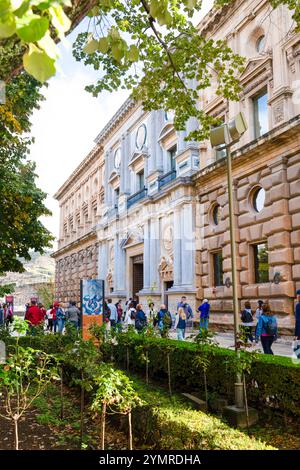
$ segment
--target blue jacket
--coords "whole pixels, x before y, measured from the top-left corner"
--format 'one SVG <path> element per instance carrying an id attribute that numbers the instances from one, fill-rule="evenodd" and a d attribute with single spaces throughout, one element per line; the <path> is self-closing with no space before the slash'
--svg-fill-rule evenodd
<path id="1" fill-rule="evenodd" d="M 269 316 L 262 314 L 259 318 L 258 323 L 256 329 L 256 338 L 259 338 L 262 334 L 267 335 L 269 335 L 266 328 L 266 324 L 271 321 L 271 325 L 275 332 L 276 333 L 272 336 L 277 336 L 278 328 L 277 324 L 277 320 L 275 316 Z"/>
<path id="2" fill-rule="evenodd" d="M 184 311 L 186 315 L 187 319 L 192 318 L 194 317 L 193 312 L 189 304 L 185 302 L 186 303 L 180 302 L 179 302 L 177 306 L 177 312 L 180 307 L 184 308 Z"/>
<path id="3" fill-rule="evenodd" d="M 137 320 L 141 320 L 143 322 L 147 323 L 147 318 L 145 314 L 142 310 L 138 310 L 136 314 L 136 315 L 135 319 Z"/>
<path id="4" fill-rule="evenodd" d="M 210 304 L 207 302 L 204 303 L 198 307 L 198 311 L 200 312 L 200 317 L 201 319 L 205 319 L 209 318 L 210 308 Z"/>
<path id="5" fill-rule="evenodd" d="M 295 321 L 296 319 L 295 328 L 295 336 L 300 337 L 300 302 L 298 302 L 296 306 L 295 313 Z"/>

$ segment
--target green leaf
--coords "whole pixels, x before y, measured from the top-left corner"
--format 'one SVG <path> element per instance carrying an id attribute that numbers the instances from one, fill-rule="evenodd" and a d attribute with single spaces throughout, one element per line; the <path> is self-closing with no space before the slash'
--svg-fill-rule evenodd
<path id="1" fill-rule="evenodd" d="M 55 75 L 56 70 L 55 65 L 55 60 L 48 56 L 46 52 L 40 49 L 33 44 L 30 44 L 28 52 L 24 54 L 23 59 L 23 64 L 26 71 L 35 78 L 39 81 L 43 83 L 51 77 Z"/>
<path id="2" fill-rule="evenodd" d="M 18 9 L 14 10 L 15 17 L 16 16 L 20 18 L 25 14 L 28 9 L 30 5 L 30 0 L 26 0 L 22 2 Z"/>
<path id="3" fill-rule="evenodd" d="M 123 45 L 119 42 L 112 45 L 112 55 L 115 60 L 119 62 L 120 62 L 123 56 L 124 56 L 124 52 L 122 46 Z"/>
<path id="4" fill-rule="evenodd" d="M 16 25 L 14 15 L 10 13 L 2 16 L 1 15 L 0 30 L 0 38 L 7 38 L 11 36 L 15 33 L 16 29 Z"/>
<path id="5" fill-rule="evenodd" d="M 134 62 L 138 60 L 139 58 L 139 50 L 136 45 L 132 45 L 131 44 L 130 49 L 128 53 L 128 57 L 127 55 L 129 61 Z"/>
<path id="6" fill-rule="evenodd" d="M 37 15 L 30 14 L 22 17 L 23 18 L 17 19 L 16 23 L 17 27 L 17 34 L 25 43 L 35 42 L 39 41 L 45 34 L 49 27 L 49 20 L 45 17 L 41 17 Z"/>
<path id="7" fill-rule="evenodd" d="M 109 48 L 109 42 L 107 38 L 105 37 L 101 38 L 100 38 L 98 42 L 98 47 L 99 51 L 103 53 L 104 54 L 108 52 Z"/>
<path id="8" fill-rule="evenodd" d="M 95 40 L 95 39 L 91 39 L 85 46 L 84 45 L 83 52 L 87 54 L 93 54 L 97 49 L 98 51 L 98 41 Z"/>
<path id="9" fill-rule="evenodd" d="M 45 51 L 48 56 L 53 59 L 57 59 L 59 56 L 59 54 L 57 46 L 54 41 L 51 37 L 49 32 L 48 31 L 40 41 L 38 41 L 38 46 Z"/>
<path id="10" fill-rule="evenodd" d="M 64 33 L 68 31 L 70 29 L 71 23 L 70 19 L 67 16 L 64 12 L 62 7 L 59 5 L 49 8 L 49 13 L 51 17 L 51 21 L 53 25 L 56 29 L 57 30 L 60 37 L 64 35 Z"/>

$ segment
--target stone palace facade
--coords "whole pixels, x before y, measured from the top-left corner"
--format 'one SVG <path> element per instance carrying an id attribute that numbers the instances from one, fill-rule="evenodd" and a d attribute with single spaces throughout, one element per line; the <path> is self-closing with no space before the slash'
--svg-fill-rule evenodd
<path id="1" fill-rule="evenodd" d="M 211 321 L 217 324 L 232 324 L 232 295 L 226 164 L 225 152 L 212 149 L 209 142 L 186 142 L 185 136 L 198 125 L 194 118 L 188 121 L 186 131 L 175 132 L 171 113 L 160 111 L 147 112 L 129 98 L 96 138 L 94 148 L 56 194 L 61 210 L 59 246 L 55 254 L 57 293 L 61 300 L 79 299 L 79 279 L 98 277 L 106 280 L 106 293 L 115 300 L 137 295 L 143 304 L 150 298 L 158 305 L 164 301 L 173 312 L 179 299 L 184 293 L 194 308 L 206 296 L 212 305 Z M 241 79 L 242 89 L 239 102 L 227 102 L 215 94 L 214 85 L 198 98 L 205 111 L 227 120 L 243 110 L 249 126 L 239 143 L 233 148 L 233 171 L 238 253 L 238 290 L 241 301 L 250 300 L 254 308 L 258 299 L 267 299 L 278 314 L 280 325 L 288 327 L 292 326 L 295 289 L 300 287 L 300 35 L 295 33 L 291 14 L 284 5 L 273 10 L 267 0 L 238 0 L 220 10 L 211 10 L 199 24 L 199 32 L 207 37 L 226 39 L 234 51 L 248 59 Z"/>

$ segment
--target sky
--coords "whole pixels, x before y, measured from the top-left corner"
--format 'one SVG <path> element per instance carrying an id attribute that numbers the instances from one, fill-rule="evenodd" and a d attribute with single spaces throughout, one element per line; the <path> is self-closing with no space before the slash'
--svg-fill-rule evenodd
<path id="1" fill-rule="evenodd" d="M 48 87 L 42 88 L 45 99 L 41 104 L 40 110 L 36 110 L 32 117 L 32 131 L 35 141 L 31 148 L 30 159 L 35 161 L 37 166 L 36 171 L 38 175 L 37 185 L 48 194 L 46 205 L 52 212 L 52 217 L 42 218 L 42 222 L 57 238 L 59 230 L 59 206 L 53 196 L 93 147 L 95 138 L 101 130 L 122 104 L 128 96 L 128 92 L 123 90 L 112 93 L 103 92 L 96 99 L 84 90 L 85 86 L 96 81 L 98 72 L 80 62 L 76 61 L 72 54 L 72 45 L 78 33 L 87 30 L 87 20 L 84 20 L 59 46 L 61 56 L 58 63 L 59 69 L 55 77 L 49 80 Z M 211 8 L 212 0 L 204 0 L 203 12 L 197 15 L 196 23 Z"/>

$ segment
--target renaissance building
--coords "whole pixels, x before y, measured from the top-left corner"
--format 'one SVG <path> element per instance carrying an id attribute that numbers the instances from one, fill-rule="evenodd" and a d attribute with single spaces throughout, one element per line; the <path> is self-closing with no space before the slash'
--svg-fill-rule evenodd
<path id="1" fill-rule="evenodd" d="M 55 254 L 57 293 L 61 300 L 79 299 L 79 279 L 98 277 L 105 280 L 107 294 L 115 300 L 138 296 L 141 303 L 145 303 L 151 298 L 156 304 L 165 303 L 174 312 L 182 294 L 186 295 L 189 303 L 194 307 L 204 298 L 208 298 L 212 306 L 211 322 L 221 325 L 233 323 L 228 202 L 226 172 L 226 152 L 212 149 L 209 142 L 188 142 L 184 138 L 197 127 L 197 120 L 189 119 L 185 131 L 175 132 L 171 114 L 163 111 L 143 111 L 141 105 L 128 99 L 96 138 L 94 148 L 55 195 L 60 205 L 60 233 L 58 250 Z M 291 12 L 283 5 L 274 10 L 267 0 L 238 0 L 220 9 L 210 11 L 199 24 L 199 34 L 216 39 L 226 39 L 233 51 L 247 58 L 245 69 L 241 77 L 242 90 L 239 102 L 228 102 L 216 95 L 214 84 L 199 97 L 199 103 L 206 111 L 227 121 L 242 110 L 250 127 L 233 149 L 233 171 L 238 264 L 238 290 L 240 301 L 250 300 L 254 308 L 258 299 L 269 300 L 271 307 L 278 315 L 280 326 L 292 327 L 295 289 L 300 287 L 300 35 L 295 32 Z"/>

